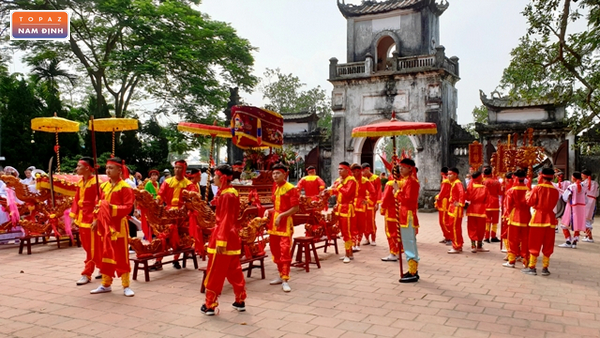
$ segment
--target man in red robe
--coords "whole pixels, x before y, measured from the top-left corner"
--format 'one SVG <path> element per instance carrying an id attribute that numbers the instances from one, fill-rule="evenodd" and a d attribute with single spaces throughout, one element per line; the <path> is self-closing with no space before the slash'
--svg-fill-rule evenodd
<path id="1" fill-rule="evenodd" d="M 130 270 L 128 244 L 129 232 L 127 217 L 132 212 L 134 201 L 133 189 L 120 177 L 130 177 L 123 161 L 116 156 L 107 161 L 106 168 L 106 174 L 110 180 L 101 185 L 101 193 L 99 206 L 96 210 L 96 219 L 92 226 L 93 232 L 97 230 L 101 237 L 99 242 L 93 244 L 101 246 L 101 257 L 100 272 L 102 276 L 102 285 L 89 292 L 93 294 L 111 292 L 112 281 L 115 276 L 121 278 L 125 296 L 130 297 L 135 296 L 130 287 Z"/>
<path id="2" fill-rule="evenodd" d="M 418 202 L 420 185 L 416 177 L 416 170 L 415 163 L 412 159 L 406 158 L 400 162 L 400 181 L 394 180 L 391 185 L 392 197 L 391 201 L 389 191 L 382 202 L 389 213 L 390 209 L 396 210 L 395 215 L 399 221 L 401 240 L 402 238 L 402 250 L 405 254 L 408 265 L 408 271 L 401 276 L 400 283 L 411 283 L 419 281 L 418 268 L 418 263 L 420 259 L 418 254 L 416 238 L 416 231 L 419 227 L 417 215 Z M 395 205 L 397 200 L 399 207 L 399 212 Z"/>
<path id="3" fill-rule="evenodd" d="M 372 184 L 367 178 L 362 176 L 362 166 L 354 162 L 351 167 L 352 173 L 357 183 L 357 187 L 356 196 L 354 202 L 354 207 L 356 220 L 352 235 L 353 239 L 353 245 L 352 250 L 355 252 L 360 250 L 360 243 L 364 233 L 367 222 L 367 206 L 376 204 L 376 192 Z"/>
<path id="4" fill-rule="evenodd" d="M 489 195 L 488 198 L 488 205 L 486 209 L 487 219 L 486 223 L 485 236 L 484 240 L 488 243 L 493 242 L 501 242 L 496 236 L 499 221 L 500 205 L 500 197 L 502 194 L 502 186 L 498 179 L 492 176 L 492 167 L 486 167 L 483 172 L 484 176 L 483 184 L 487 187 Z"/>
<path id="5" fill-rule="evenodd" d="M 400 256 L 400 247 L 398 237 L 398 220 L 396 200 L 394 192 L 394 185 L 398 185 L 396 178 L 399 174 L 396 167 L 394 167 L 393 171 L 385 185 L 382 196 L 382 200 L 380 212 L 384 217 L 385 225 L 385 231 L 388 242 L 389 250 L 389 255 L 380 259 L 383 261 L 388 261 L 393 262 L 397 261 Z"/>
<path id="6" fill-rule="evenodd" d="M 457 168 L 450 168 L 448 171 L 448 178 L 451 185 L 448 203 L 448 226 L 452 234 L 452 248 L 447 252 L 450 254 L 458 254 L 462 252 L 463 243 L 462 228 L 463 210 L 465 203 L 465 197 L 464 188 L 462 182 L 458 179 L 459 171 Z"/>
<path id="7" fill-rule="evenodd" d="M 71 207 L 70 216 L 75 224 L 79 227 L 79 234 L 82 246 L 86 254 L 84 262 L 84 269 L 81 274 L 81 278 L 75 284 L 82 285 L 89 283 L 95 267 L 100 265 L 100 246 L 94 246 L 94 242 L 99 240 L 97 233 L 91 231 L 91 227 L 94 219 L 94 209 L 97 204 L 98 194 L 98 190 L 96 186 L 96 177 L 93 175 L 95 171 L 92 158 L 87 157 L 82 157 L 79 161 L 76 168 L 76 173 L 82 177 L 78 183 L 76 193 Z"/>
<path id="8" fill-rule="evenodd" d="M 353 258 L 352 245 L 353 247 L 352 234 L 352 230 L 355 226 L 356 217 L 355 219 L 354 201 L 356 196 L 357 186 L 356 179 L 351 174 L 350 164 L 344 161 L 339 163 L 338 169 L 338 173 L 340 176 L 334 183 L 331 189 L 331 194 L 336 197 L 337 202 L 334 211 L 338 218 L 338 227 L 341 231 L 344 242 L 345 252 L 345 256 L 341 257 L 344 263 L 349 263 Z"/>
<path id="9" fill-rule="evenodd" d="M 208 255 L 208 262 L 205 282 L 206 296 L 205 303 L 201 308 L 201 312 L 206 315 L 211 316 L 215 314 L 215 309 L 218 305 L 218 298 L 222 291 L 225 278 L 231 283 L 235 296 L 235 302 L 231 305 L 239 312 L 245 311 L 245 302 L 246 296 L 245 281 L 240 262 L 241 248 L 241 242 L 238 232 L 238 218 L 240 205 L 238 192 L 230 185 L 233 178 L 233 170 L 228 164 L 217 166 L 213 182 L 220 188 L 212 204 L 217 207 L 215 211 L 216 219 L 216 226 L 211 236 L 207 251 Z"/>
<path id="10" fill-rule="evenodd" d="M 471 241 L 471 252 L 489 252 L 489 250 L 483 248 L 483 242 L 486 224 L 486 212 L 488 193 L 486 186 L 482 184 L 482 179 L 481 172 L 477 171 L 471 174 L 471 180 L 467 188 L 465 199 L 469 201 L 469 204 L 467 210 L 467 224 L 468 234 Z"/>
<path id="11" fill-rule="evenodd" d="M 528 267 L 529 250 L 528 245 L 529 229 L 529 225 L 531 218 L 530 208 L 527 204 L 526 196 L 529 190 L 525 182 L 526 172 L 523 170 L 518 170 L 513 174 L 517 179 L 517 183 L 512 186 L 505 194 L 505 206 L 503 218 L 507 219 L 508 229 L 507 228 L 508 249 L 507 262 L 502 265 L 509 268 L 514 268 L 518 256 L 522 257 L 523 266 Z"/>
<path id="12" fill-rule="evenodd" d="M 543 252 L 543 263 L 542 276 L 547 276 L 551 274 L 548 269 L 550 257 L 554 249 L 555 235 L 555 231 L 558 221 L 555 216 L 554 209 L 559 197 L 559 193 L 552 183 L 554 176 L 554 172 L 552 168 L 544 168 L 538 180 L 539 184 L 533 188 L 526 198 L 527 204 L 534 209 L 529 225 L 529 239 L 528 243 L 530 256 L 528 267 L 522 270 L 524 274 L 537 275 L 536 265 L 539 254 Z"/>
<path id="13" fill-rule="evenodd" d="M 447 245 L 451 245 L 452 241 L 452 236 L 451 229 L 448 228 L 447 212 L 448 208 L 448 200 L 450 192 L 451 185 L 448 179 L 448 168 L 444 166 L 441 170 L 441 176 L 442 180 L 440 186 L 440 190 L 439 194 L 435 198 L 435 206 L 438 211 L 438 218 L 440 227 L 442 232 L 443 238 L 439 243 L 442 243 Z"/>
<path id="14" fill-rule="evenodd" d="M 318 199 L 318 195 L 326 188 L 326 184 L 316 173 L 316 168 L 313 166 L 309 166 L 306 170 L 308 175 L 301 178 L 297 185 L 297 189 L 299 193 L 304 189 L 304 195 L 314 200 Z"/>
<path id="15" fill-rule="evenodd" d="M 268 225 L 269 243 L 273 260 L 278 269 L 280 277 L 270 282 L 271 285 L 277 285 L 281 284 L 284 292 L 290 292 L 291 288 L 289 284 L 291 261 L 291 247 L 293 232 L 294 230 L 292 217 L 299 209 L 299 193 L 295 186 L 287 181 L 288 172 L 288 168 L 282 164 L 275 164 L 272 168 L 272 176 L 275 183 L 273 187 L 272 200 L 274 204 L 274 208 L 266 210 L 265 216 L 271 218 Z"/>
<path id="16" fill-rule="evenodd" d="M 376 213 L 379 209 L 381 203 L 382 195 L 381 179 L 376 175 L 371 172 L 371 168 L 370 164 L 366 162 L 362 164 L 363 177 L 367 178 L 372 185 L 375 190 L 374 196 L 369 196 L 369 200 L 375 202 L 367 204 L 366 221 L 364 231 L 365 242 L 362 244 L 376 246 L 376 236 L 377 228 L 375 219 Z"/>
<path id="17" fill-rule="evenodd" d="M 192 182 L 185 178 L 187 163 L 185 160 L 179 160 L 175 162 L 174 169 L 174 176 L 168 178 L 164 180 L 157 195 L 157 203 L 164 203 L 167 210 L 180 209 L 184 203 L 179 201 L 183 190 L 194 191 Z M 173 223 L 172 227 L 170 240 L 172 245 L 177 245 L 177 241 L 179 237 L 177 230 L 177 226 Z M 161 258 L 157 258 L 152 270 L 162 270 Z M 176 269 L 182 269 L 177 259 L 181 256 L 177 254 L 174 257 L 173 267 Z"/>

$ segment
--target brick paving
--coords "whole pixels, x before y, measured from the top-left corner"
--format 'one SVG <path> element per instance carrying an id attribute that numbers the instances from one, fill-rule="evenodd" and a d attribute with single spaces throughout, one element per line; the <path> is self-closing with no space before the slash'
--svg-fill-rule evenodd
<path id="1" fill-rule="evenodd" d="M 99 284 L 98 279 L 85 286 L 76 286 L 84 255 L 82 248 L 57 248 L 53 245 L 34 246 L 32 255 L 18 255 L 18 248 L 12 245 L 0 245 L 0 337 L 87 337 L 91 336 L 162 337 L 320 337 L 328 338 L 381 337 L 600 337 L 600 243 L 581 243 L 577 249 L 555 248 L 550 267 L 552 275 L 547 277 L 523 275 L 518 269 L 504 268 L 498 245 L 487 245 L 491 252 L 474 254 L 467 252 L 457 255 L 446 255 L 447 247 L 438 243 L 440 236 L 436 214 L 420 213 L 421 226 L 418 238 L 421 261 L 419 272 L 421 280 L 414 284 L 398 284 L 398 263 L 383 262 L 379 259 L 388 254 L 382 226 L 378 231 L 378 246 L 365 246 L 352 263 L 344 265 L 332 251 L 326 254 L 319 250 L 322 269 L 311 268 L 309 273 L 292 267 L 291 293 L 284 293 L 279 286 L 270 286 L 268 281 L 276 277 L 276 268 L 271 261 L 266 262 L 267 280 L 261 280 L 256 272 L 247 281 L 247 312 L 239 313 L 230 307 L 233 297 L 231 286 L 226 283 L 220 302 L 220 314 L 208 318 L 199 312 L 205 296 L 199 293 L 201 272 L 190 269 L 175 270 L 168 266 L 162 271 L 151 273 L 151 282 L 132 281 L 135 298 L 123 297 L 120 281 L 116 279 L 112 293 L 92 295 L 88 292 Z M 562 234 L 557 234 L 556 244 L 562 243 Z M 297 235 L 302 235 L 302 229 L 296 228 Z"/>

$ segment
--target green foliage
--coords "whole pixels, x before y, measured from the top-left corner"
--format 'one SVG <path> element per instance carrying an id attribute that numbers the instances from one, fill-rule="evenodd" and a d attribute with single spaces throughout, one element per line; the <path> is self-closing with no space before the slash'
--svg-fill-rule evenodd
<path id="1" fill-rule="evenodd" d="M 570 123 L 576 132 L 592 126 L 600 113 L 599 93 L 600 89 L 600 64 L 597 56 L 600 51 L 600 7 L 597 0 L 581 0 L 577 2 L 570 0 L 536 0 L 529 3 L 523 11 L 529 25 L 526 35 L 520 39 L 520 43 L 511 53 L 512 59 L 510 64 L 504 71 L 500 87 L 508 91 L 511 97 L 529 99 L 551 98 L 572 108 Z M 585 24 L 587 29 L 580 32 L 573 32 L 576 24 Z"/>
<path id="2" fill-rule="evenodd" d="M 479 107 L 475 106 L 472 112 L 473 122 L 474 123 L 471 123 L 467 124 L 466 129 L 468 132 L 476 138 L 480 137 L 479 136 L 475 129 L 476 125 L 476 123 L 484 124 L 488 124 L 488 112 L 487 107 L 484 106 L 486 105 L 480 105 Z"/>
<path id="3" fill-rule="evenodd" d="M 326 91 L 319 86 L 308 90 L 302 90 L 306 85 L 296 76 L 292 74 L 282 74 L 280 69 L 271 69 L 267 68 L 261 81 L 260 89 L 263 94 L 263 98 L 270 102 L 264 108 L 283 114 L 297 113 L 305 111 L 315 111 L 319 117 L 318 126 L 330 135 L 331 130 L 332 114 Z"/>
<path id="4" fill-rule="evenodd" d="M 396 136 L 396 143 L 397 155 L 400 156 L 403 150 L 405 153 L 414 152 L 414 147 L 409 137 L 404 135 L 399 135 L 401 136 Z M 393 143 L 391 137 L 383 137 L 378 144 L 379 151 L 380 151 L 386 154 L 386 158 L 389 163 L 392 159 L 393 153 Z"/>
<path id="5" fill-rule="evenodd" d="M 32 60 L 51 55 L 60 61 L 69 62 L 78 70 L 82 78 L 87 78 L 94 91 L 97 105 L 93 111 L 97 117 L 105 115 L 108 110 L 108 101 L 113 102 L 116 117 L 124 117 L 132 101 L 143 98 L 164 102 L 172 113 L 177 113 L 188 120 L 195 116 L 202 116 L 209 110 L 225 108 L 228 97 L 228 87 L 240 87 L 245 90 L 251 90 L 258 80 L 250 74 L 254 60 L 250 52 L 255 50 L 246 39 L 241 38 L 229 24 L 212 20 L 206 15 L 190 7 L 200 1 L 178 0 L 161 1 L 145 0 L 66 0 L 40 1 L 17 0 L 9 2 L 2 2 L 0 10 L 7 11 L 13 9 L 67 9 L 71 11 L 71 34 L 69 42 L 30 41 L 18 41 L 11 44 L 25 51 Z"/>

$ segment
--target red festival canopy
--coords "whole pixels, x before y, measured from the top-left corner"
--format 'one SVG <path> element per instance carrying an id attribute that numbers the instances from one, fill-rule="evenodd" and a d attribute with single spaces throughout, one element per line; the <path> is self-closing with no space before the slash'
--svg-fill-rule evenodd
<path id="1" fill-rule="evenodd" d="M 390 121 L 357 127 L 352 130 L 352 137 L 388 137 L 402 135 L 433 134 L 437 134 L 437 127 L 435 123 L 421 122 L 411 122 L 399 121 L 395 119 L 395 113 Z"/>

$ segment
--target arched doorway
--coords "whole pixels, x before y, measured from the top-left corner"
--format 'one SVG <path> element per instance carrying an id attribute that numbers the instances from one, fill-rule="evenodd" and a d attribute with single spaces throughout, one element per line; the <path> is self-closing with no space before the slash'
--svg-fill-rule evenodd
<path id="1" fill-rule="evenodd" d="M 307 168 L 312 165 L 316 168 L 317 175 L 318 174 L 320 174 L 319 158 L 320 156 L 319 152 L 319 148 L 318 146 L 314 148 L 305 156 L 305 162 L 304 167 Z"/>
<path id="2" fill-rule="evenodd" d="M 393 51 L 395 51 L 396 47 L 394 39 L 390 35 L 385 35 L 378 41 L 376 51 L 377 71 L 387 70 L 387 61 L 392 55 Z"/>
<path id="3" fill-rule="evenodd" d="M 365 163 L 369 163 L 371 166 L 371 168 L 374 168 L 374 162 L 375 148 L 379 137 L 373 137 L 375 138 L 368 137 L 370 138 L 366 138 L 361 150 L 360 161 L 359 165 L 360 164 Z"/>

